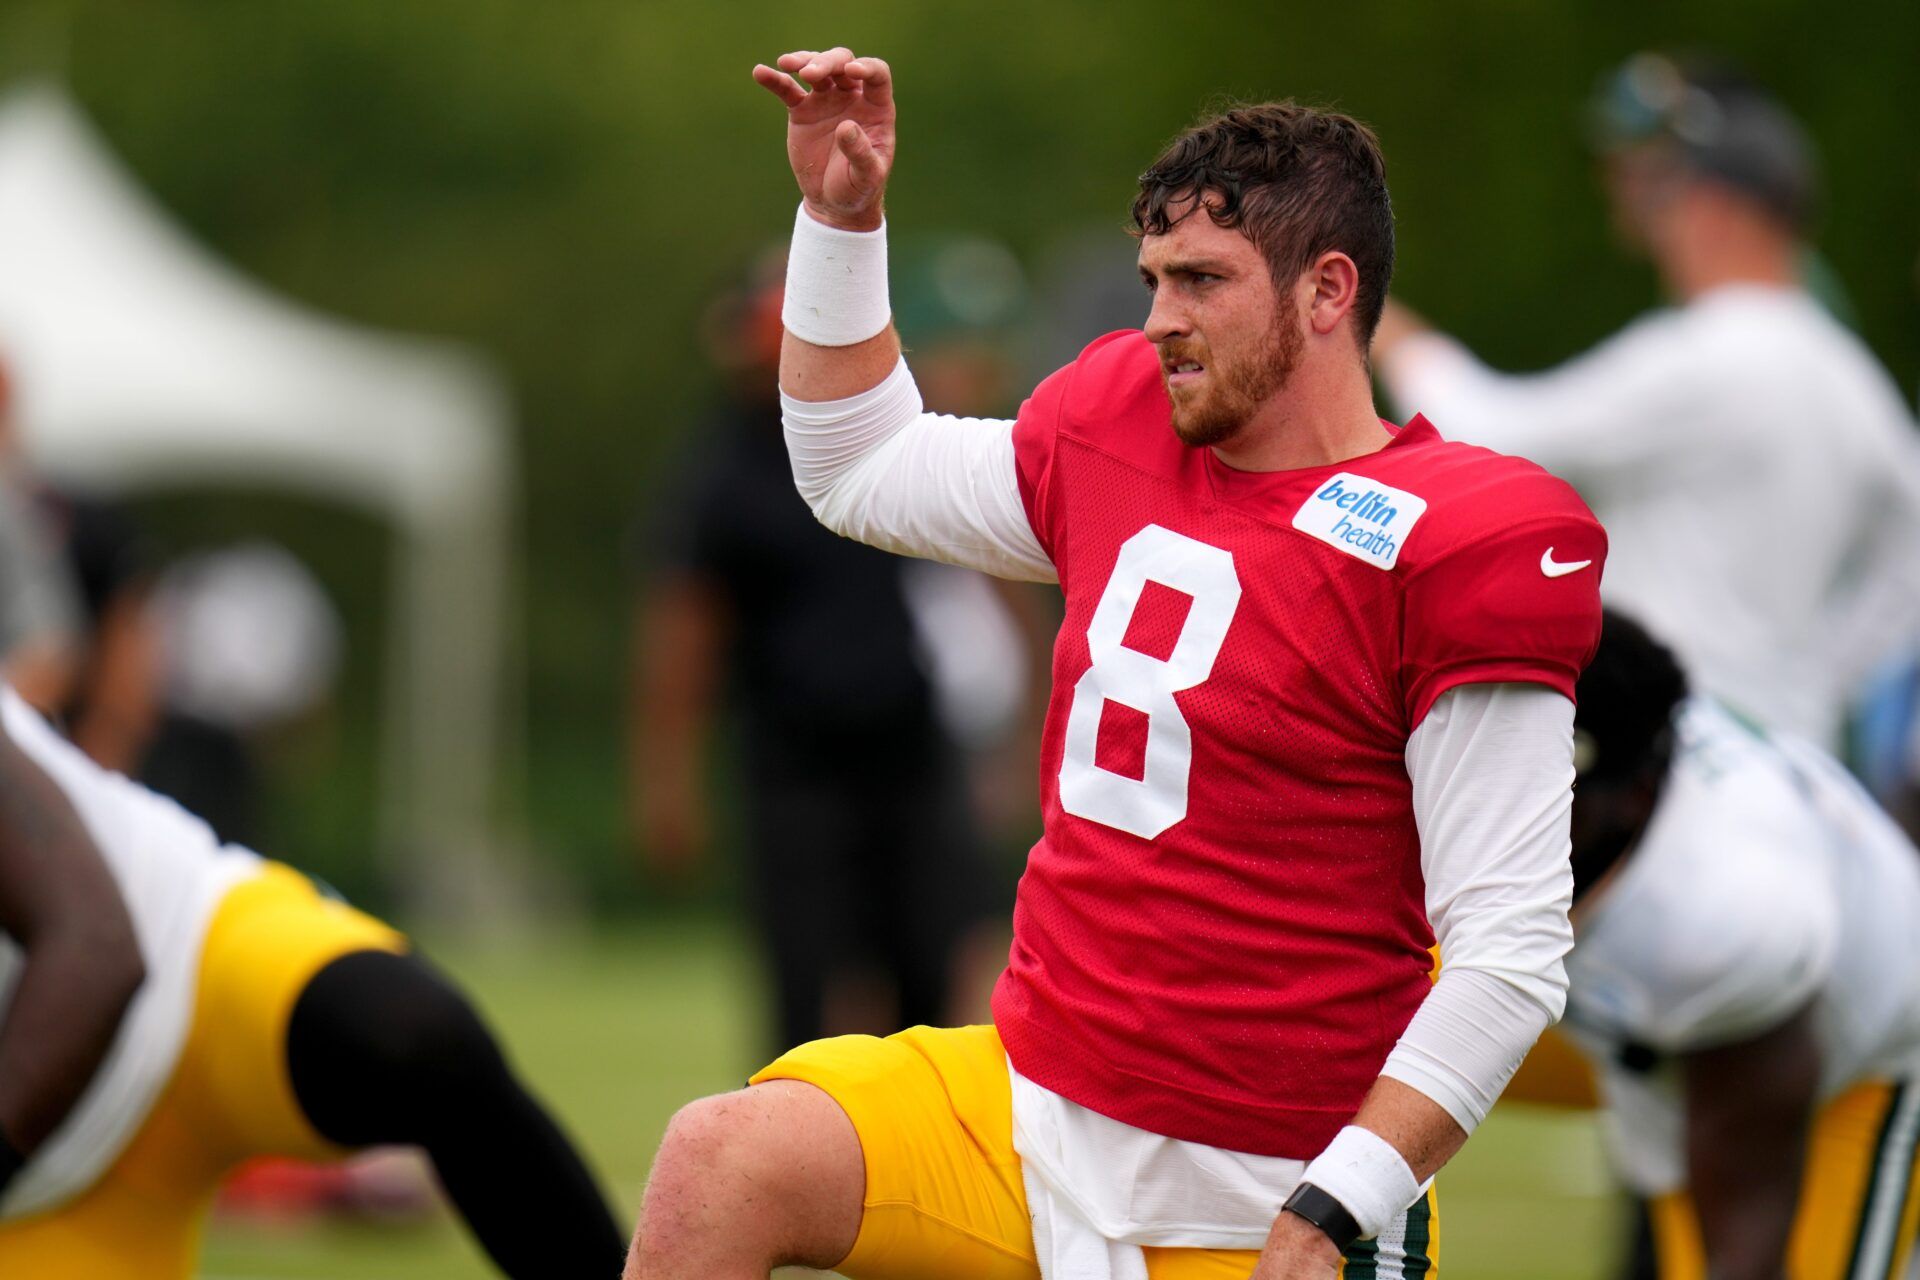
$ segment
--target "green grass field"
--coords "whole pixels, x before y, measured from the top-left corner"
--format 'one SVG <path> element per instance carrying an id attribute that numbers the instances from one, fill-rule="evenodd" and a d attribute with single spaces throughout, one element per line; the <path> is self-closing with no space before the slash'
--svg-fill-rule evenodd
<path id="1" fill-rule="evenodd" d="M 651 1155 L 673 1109 L 692 1097 L 737 1086 L 758 1063 L 759 991 L 750 956 L 740 936 L 720 927 L 688 924 L 659 927 L 616 940 L 517 946 L 507 950 L 452 949 L 433 953 L 475 993 L 521 1069 L 589 1153 L 626 1222 L 637 1204 Z M 1442 1268 L 1454 1280 L 1599 1280 L 1608 1272 L 1614 1209 L 1590 1120 L 1514 1107 L 1494 1116 L 1442 1179 Z M 422 1227 L 334 1226 L 272 1229 L 217 1220 L 210 1233 L 201 1274 L 207 1280 L 461 1280 L 493 1274 L 453 1221 L 444 1217 Z"/>

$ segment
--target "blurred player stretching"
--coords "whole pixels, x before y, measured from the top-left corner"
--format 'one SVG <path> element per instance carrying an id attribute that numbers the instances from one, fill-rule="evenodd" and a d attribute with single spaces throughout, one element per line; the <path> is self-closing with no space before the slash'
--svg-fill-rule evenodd
<path id="1" fill-rule="evenodd" d="M 1610 1153 L 1622 1180 L 1652 1204 L 1653 1267 L 1639 1272 L 1667 1280 L 1877 1280 L 1906 1274 L 1920 1220 L 1920 934 L 1920 854 L 1834 760 L 1797 738 L 1769 738 L 1707 698 L 1691 697 L 1674 656 L 1626 618 L 1608 615 L 1599 652 L 1579 684 L 1580 781 L 1573 822 L 1577 933 L 1565 1030 L 1591 1058 L 1604 1087 Z"/>
<path id="2" fill-rule="evenodd" d="M 412 1143 L 426 1150 L 449 1197 L 502 1273 L 522 1280 L 605 1276 L 619 1263 L 622 1238 L 578 1153 L 516 1077 L 472 1007 L 391 928 L 322 893 L 298 872 L 217 840 L 209 826 L 164 798 L 90 761 L 0 685 L 0 1277 L 40 1280 L 186 1280 L 195 1273 L 201 1227 L 220 1181 L 239 1161 L 262 1154 L 326 1160 L 367 1144 Z"/>
<path id="3" fill-rule="evenodd" d="M 753 76 L 788 107 L 788 154 L 804 196 L 790 257 L 781 381 L 795 479 L 819 518 L 843 535 L 1016 578 L 1059 582 L 1066 598 L 1041 768 L 1044 831 L 1019 890 L 1012 957 L 995 993 L 993 1026 L 821 1041 L 790 1051 L 742 1092 L 693 1104 L 676 1117 L 656 1162 L 628 1276 L 744 1280 L 787 1262 L 833 1267 L 856 1280 L 1420 1277 L 1432 1274 L 1432 1174 L 1459 1148 L 1565 997 L 1573 685 L 1597 638 L 1604 533 L 1568 488 L 1529 464 L 1446 442 L 1422 419 L 1395 430 L 1374 414 L 1365 355 L 1390 277 L 1394 233 L 1381 153 L 1357 121 L 1282 103 L 1237 109 L 1188 131 L 1148 171 L 1134 206 L 1142 275 L 1154 298 L 1145 331 L 1110 334 L 1041 385 L 1013 423 L 926 416 L 889 321 L 881 197 L 894 152 L 894 104 L 887 65 L 842 50 L 790 53 Z M 1432 985 L 1428 949 L 1438 936 L 1448 967 Z"/>

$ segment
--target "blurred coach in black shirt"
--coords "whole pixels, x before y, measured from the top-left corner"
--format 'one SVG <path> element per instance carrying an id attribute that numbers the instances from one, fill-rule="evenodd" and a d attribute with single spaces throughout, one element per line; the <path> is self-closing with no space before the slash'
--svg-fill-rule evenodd
<path id="1" fill-rule="evenodd" d="M 708 343 L 723 372 L 727 398 L 696 433 L 688 462 L 673 475 L 637 549 L 646 567 L 634 654 L 632 797 L 641 851 L 656 872 L 684 875 L 698 862 L 710 840 L 706 761 L 710 731 L 723 702 L 734 712 L 740 752 L 736 778 L 752 916 L 770 966 L 781 1048 L 836 1033 L 886 1030 L 950 1017 L 958 945 L 992 906 L 991 883 L 975 832 L 960 754 L 936 716 L 934 695 L 902 586 L 900 559 L 838 537 L 817 524 L 794 487 L 781 435 L 776 375 L 780 332 L 780 273 L 769 263 L 757 279 L 715 305 Z M 883 985 L 898 997 L 895 1006 L 860 1008 L 857 993 Z"/>

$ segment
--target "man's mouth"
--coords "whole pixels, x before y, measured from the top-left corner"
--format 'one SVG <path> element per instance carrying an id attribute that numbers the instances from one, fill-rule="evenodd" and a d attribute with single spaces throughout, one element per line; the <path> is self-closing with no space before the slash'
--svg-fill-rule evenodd
<path id="1" fill-rule="evenodd" d="M 1168 387 L 1172 389 L 1197 381 L 1205 372 L 1205 366 L 1198 361 L 1190 360 L 1168 361 L 1163 366 Z"/>

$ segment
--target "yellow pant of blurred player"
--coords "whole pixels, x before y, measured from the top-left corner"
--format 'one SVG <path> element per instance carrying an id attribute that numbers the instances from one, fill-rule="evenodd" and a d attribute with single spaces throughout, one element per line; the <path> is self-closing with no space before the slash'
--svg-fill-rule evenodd
<path id="1" fill-rule="evenodd" d="M 855 1245 L 835 1270 L 853 1280 L 1040 1280 L 1019 1157 L 1013 1148 L 1011 1092 L 1004 1049 L 993 1026 L 951 1029 L 914 1028 L 886 1038 L 847 1036 L 802 1044 L 755 1075 L 751 1083 L 783 1079 L 810 1083 L 832 1096 L 852 1119 L 867 1166 L 862 1221 Z M 1436 1278 L 1439 1235 L 1434 1193 L 1409 1210 L 1403 1247 L 1362 1242 L 1351 1249 L 1341 1275 L 1348 1280 L 1417 1280 Z M 1182 1248 L 1145 1248 L 1149 1280 L 1245 1280 L 1257 1262 L 1257 1252 Z"/>
<path id="2" fill-rule="evenodd" d="M 1789 1280 L 1854 1280 L 1858 1257 L 1875 1232 L 1885 1232 L 1892 1240 L 1892 1264 L 1883 1275 L 1898 1280 L 1912 1257 L 1920 1214 L 1920 1157 L 1909 1097 L 1907 1123 L 1901 1123 L 1902 1087 L 1883 1082 L 1858 1084 L 1827 1103 L 1818 1114 L 1811 1133 L 1788 1259 Z M 1556 1032 L 1549 1031 L 1517 1073 L 1502 1100 L 1578 1108 L 1597 1106 L 1598 1090 L 1584 1058 Z M 1659 1280 L 1708 1280 L 1702 1237 L 1688 1196 L 1682 1192 L 1655 1198 L 1649 1205 Z M 1909 1083 L 1904 1092 L 1911 1096 L 1920 1087 Z"/>
<path id="3" fill-rule="evenodd" d="M 181 1280 L 193 1275 L 204 1218 L 222 1178 L 237 1163 L 254 1155 L 275 1154 L 314 1159 L 337 1158 L 347 1153 L 315 1132 L 295 1099 L 286 1061 L 287 1028 L 295 1002 L 324 965 L 353 951 L 404 951 L 407 942 L 395 930 L 346 905 L 321 896 L 304 876 L 271 862 L 226 894 L 205 936 L 190 1032 L 172 1077 L 129 1147 L 94 1186 L 77 1199 L 41 1216 L 0 1224 L 0 1276 L 53 1280 L 99 1280 L 112 1276 Z"/>
<path id="4" fill-rule="evenodd" d="M 1920 1208 L 1920 1161 L 1916 1161 L 1916 1084 L 1875 1083 L 1857 1085 L 1824 1105 L 1811 1132 L 1799 1203 L 1788 1251 L 1786 1276 L 1791 1280 L 1870 1280 L 1901 1280 L 1912 1257 Z M 1660 1280 L 1709 1280 L 1700 1232 L 1687 1196 L 1680 1193 L 1653 1200 L 1651 1214 Z M 1893 1244 L 1888 1265 L 1867 1267 L 1866 1259 L 1883 1255 L 1886 1242 Z"/>

